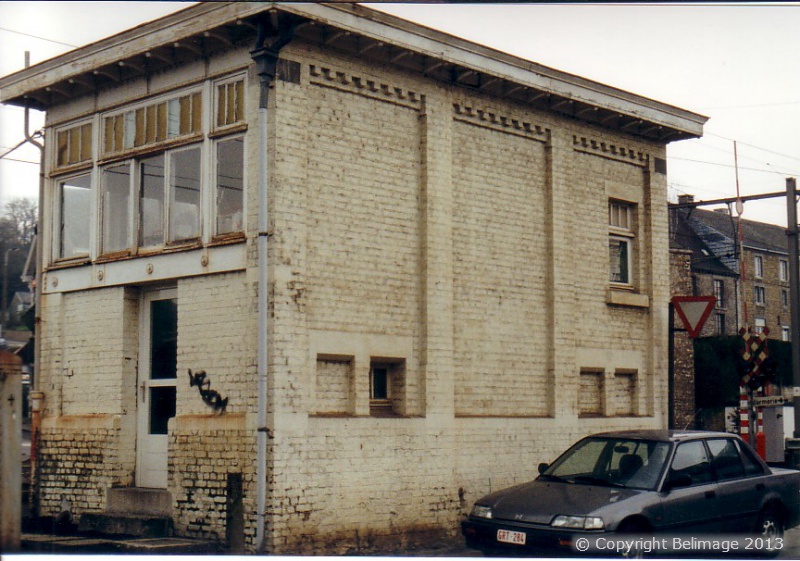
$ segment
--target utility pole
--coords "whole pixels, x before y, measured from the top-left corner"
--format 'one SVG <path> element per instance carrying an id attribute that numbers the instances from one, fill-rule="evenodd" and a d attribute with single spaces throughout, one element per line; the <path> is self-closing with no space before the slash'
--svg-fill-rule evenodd
<path id="1" fill-rule="evenodd" d="M 790 304 L 791 324 L 790 333 L 793 389 L 794 427 L 793 437 L 796 439 L 800 438 L 800 292 L 800 273 L 798 255 L 799 244 L 798 231 L 796 178 L 786 178 L 787 192 L 787 226 L 790 293 Z"/>

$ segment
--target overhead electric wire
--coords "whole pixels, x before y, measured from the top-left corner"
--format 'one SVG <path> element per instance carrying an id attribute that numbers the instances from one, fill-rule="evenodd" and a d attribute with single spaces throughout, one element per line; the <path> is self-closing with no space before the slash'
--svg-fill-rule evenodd
<path id="1" fill-rule="evenodd" d="M 679 157 L 671 157 L 668 159 L 672 160 L 683 161 L 708 165 L 712 165 L 720 167 L 735 168 L 735 166 L 731 164 L 720 163 Z M 757 168 L 745 167 L 740 166 L 739 169 L 743 170 L 774 174 L 786 175 L 788 173 L 800 173 L 800 172 L 769 170 Z M 765 165 L 771 165 L 770 163 Z"/>
<path id="2" fill-rule="evenodd" d="M 24 139 L 21 141 L 13 147 L 9 148 L 5 153 L 0 154 L 0 159 L 4 158 L 5 157 L 9 154 L 13 152 L 28 142 Z"/>
<path id="3" fill-rule="evenodd" d="M 0 31 L 4 31 L 21 35 L 29 37 L 36 39 L 41 40 L 74 48 L 77 48 L 78 46 L 73 44 L 67 43 L 62 41 L 54 40 L 39 36 L 7 28 L 0 27 Z"/>
<path id="4" fill-rule="evenodd" d="M 3 158 L 4 161 L 7 161 L 21 163 L 31 164 L 39 166 L 40 162 L 36 161 L 32 161 L 24 160 L 13 158 Z"/>

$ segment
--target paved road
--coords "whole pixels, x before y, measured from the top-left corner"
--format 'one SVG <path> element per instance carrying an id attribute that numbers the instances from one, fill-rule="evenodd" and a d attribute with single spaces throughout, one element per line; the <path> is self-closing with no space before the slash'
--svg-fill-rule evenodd
<path id="1" fill-rule="evenodd" d="M 800 559 L 800 527 L 796 527 L 786 532 L 784 538 L 785 538 L 786 546 L 777 558 L 782 559 Z"/>

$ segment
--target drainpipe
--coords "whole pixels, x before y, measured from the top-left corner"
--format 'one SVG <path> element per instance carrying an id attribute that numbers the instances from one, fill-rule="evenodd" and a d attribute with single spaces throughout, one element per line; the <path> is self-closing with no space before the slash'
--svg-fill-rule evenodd
<path id="1" fill-rule="evenodd" d="M 277 27 L 277 12 L 273 10 L 269 12 L 270 19 L 259 19 L 256 46 L 250 54 L 255 63 L 260 82 L 260 92 L 258 116 L 259 151 L 258 220 L 257 256 L 258 262 L 258 345 L 257 368 L 258 378 L 257 393 L 257 447 L 256 484 L 257 506 L 256 551 L 263 552 L 265 544 L 265 529 L 267 494 L 267 444 L 269 436 L 267 427 L 268 389 L 268 352 L 267 348 L 269 303 L 268 240 L 272 234 L 269 228 L 269 210 L 268 205 L 270 160 L 267 129 L 269 92 L 274 82 L 280 49 L 290 41 L 296 27 L 296 23 L 278 29 L 277 38 L 267 47 L 266 42 L 268 34 Z"/>
<path id="2" fill-rule="evenodd" d="M 34 326 L 34 367 L 32 379 L 33 387 L 29 397 L 31 404 L 31 436 L 30 459 L 31 463 L 29 505 L 35 520 L 39 519 L 39 490 L 38 449 L 41 418 L 43 408 L 44 394 L 40 389 L 39 372 L 41 365 L 41 342 L 42 338 L 40 333 L 42 308 L 41 303 L 43 268 L 43 246 L 41 238 L 41 229 L 43 222 L 43 204 L 45 193 L 45 153 L 44 144 L 36 138 L 43 138 L 43 134 L 40 130 L 30 134 L 30 112 L 27 102 L 24 109 L 24 134 L 25 140 L 38 148 L 40 152 L 40 160 L 36 233 L 34 239 L 36 255 L 34 302 L 35 311 Z M 30 67 L 30 52 L 25 50 L 25 68 Z"/>

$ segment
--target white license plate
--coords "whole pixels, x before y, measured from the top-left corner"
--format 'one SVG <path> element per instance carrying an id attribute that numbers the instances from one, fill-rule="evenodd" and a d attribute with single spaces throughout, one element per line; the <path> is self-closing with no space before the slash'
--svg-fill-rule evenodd
<path id="1" fill-rule="evenodd" d="M 520 532 L 503 530 L 498 530 L 497 535 L 497 540 L 500 542 L 513 544 L 520 545 L 525 545 L 526 541 L 526 535 L 524 532 Z"/>

